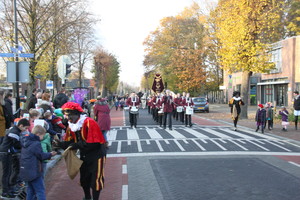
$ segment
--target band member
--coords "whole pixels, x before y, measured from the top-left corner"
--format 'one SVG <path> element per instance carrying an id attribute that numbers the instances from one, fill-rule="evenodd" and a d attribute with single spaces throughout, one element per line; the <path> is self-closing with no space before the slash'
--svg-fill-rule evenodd
<path id="1" fill-rule="evenodd" d="M 174 109 L 173 113 L 175 113 L 175 118 L 177 122 L 178 120 L 178 119 L 181 114 L 182 113 L 177 111 L 177 107 L 181 106 L 181 100 L 180 93 L 177 93 L 177 95 L 175 95 L 174 102 Z"/>
<path id="2" fill-rule="evenodd" d="M 168 121 L 169 129 L 172 130 L 172 115 L 174 107 L 174 105 L 170 91 L 171 90 L 166 90 L 166 95 L 163 97 L 162 102 L 163 109 L 164 113 L 164 120 L 163 125 L 165 130 L 166 129 L 166 125 L 167 119 L 168 117 Z"/>
<path id="3" fill-rule="evenodd" d="M 183 104 L 185 108 L 185 111 L 190 108 L 187 107 L 193 107 L 194 105 L 193 100 L 192 102 L 192 97 L 191 99 L 189 92 L 188 94 L 187 92 L 186 97 L 183 101 L 182 104 Z M 185 125 L 187 128 L 188 124 L 191 128 L 192 125 L 191 116 L 191 114 L 187 114 L 187 112 L 185 112 Z"/>
<path id="4" fill-rule="evenodd" d="M 161 98 L 161 93 L 157 93 L 155 100 L 153 103 L 155 107 L 154 112 L 154 121 L 159 122 L 158 112 L 160 108 Z"/>
<path id="5" fill-rule="evenodd" d="M 137 121 L 137 116 L 138 112 L 137 108 L 138 109 L 140 104 L 140 100 L 138 96 L 137 96 L 135 92 L 133 92 L 128 99 L 127 98 L 126 104 L 129 108 L 129 117 L 131 128 L 134 126 L 136 129 Z"/>
<path id="6" fill-rule="evenodd" d="M 156 107 L 157 109 L 157 120 L 159 121 L 157 121 L 160 127 L 162 127 L 163 119 L 164 111 L 163 113 L 162 102 L 163 99 L 161 95 L 158 99 L 156 106 L 158 107 Z"/>
<path id="7" fill-rule="evenodd" d="M 186 97 L 186 93 L 184 91 L 182 94 L 182 98 L 181 96 L 179 105 L 184 106 L 183 102 L 184 102 Z M 184 122 L 184 116 L 185 116 L 184 112 L 182 112 L 178 115 L 180 115 L 180 120 L 183 124 Z"/>
<path id="8" fill-rule="evenodd" d="M 147 103 L 146 101 L 147 104 L 148 114 L 151 114 L 151 107 L 152 101 L 152 97 L 149 95 L 147 98 Z"/>
<path id="9" fill-rule="evenodd" d="M 69 124 L 66 133 L 64 141 L 55 140 L 55 145 L 64 149 L 70 147 L 74 150 L 79 149 L 80 151 L 80 158 L 83 162 L 80 168 L 80 184 L 83 189 L 85 195 L 84 199 L 91 199 L 98 200 L 101 191 L 104 185 L 104 166 L 106 155 L 105 140 L 101 131 L 96 121 L 90 118 L 83 114 L 83 110 L 79 104 L 72 102 L 66 102 L 62 107 L 63 112 Z M 91 196 L 90 189 L 92 189 L 92 194 Z"/>
<path id="10" fill-rule="evenodd" d="M 231 108 L 231 112 L 232 118 L 234 125 L 234 129 L 236 132 L 237 128 L 237 125 L 239 116 L 241 112 L 241 106 L 245 104 L 244 103 L 241 98 L 240 96 L 240 92 L 239 91 L 235 91 L 233 94 L 232 100 L 231 98 L 229 102 L 229 107 Z"/>
<path id="11" fill-rule="evenodd" d="M 156 121 L 155 119 L 156 115 L 155 117 L 156 113 L 155 115 L 156 108 L 155 103 L 156 105 L 156 97 L 154 94 L 151 99 L 151 113 L 154 121 Z"/>

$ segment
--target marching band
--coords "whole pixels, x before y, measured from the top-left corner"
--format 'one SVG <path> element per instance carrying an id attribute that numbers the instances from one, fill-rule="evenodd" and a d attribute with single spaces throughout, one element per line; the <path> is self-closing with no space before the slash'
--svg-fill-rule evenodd
<path id="1" fill-rule="evenodd" d="M 167 92 L 163 93 L 158 92 L 148 97 L 146 103 L 148 114 L 151 114 L 154 121 L 161 127 L 165 129 L 168 125 L 169 130 L 172 130 L 172 119 L 179 121 L 186 126 L 192 127 L 192 119 L 194 103 L 189 93 L 182 92 L 182 97 L 180 93 L 176 94 L 169 90 L 165 90 Z M 139 108 L 141 101 L 134 91 L 127 100 L 126 104 L 128 107 L 129 112 L 129 116 L 131 128 L 136 128 L 137 124 L 137 116 L 139 112 Z"/>

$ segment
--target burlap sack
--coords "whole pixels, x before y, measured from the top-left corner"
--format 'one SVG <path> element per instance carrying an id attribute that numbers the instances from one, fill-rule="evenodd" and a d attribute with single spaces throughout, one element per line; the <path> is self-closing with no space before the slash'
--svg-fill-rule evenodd
<path id="1" fill-rule="evenodd" d="M 81 166 L 83 162 L 83 161 L 79 159 L 76 155 L 75 150 L 71 150 L 69 146 L 63 153 L 62 156 L 64 157 L 67 169 L 68 174 L 71 179 L 73 180 L 76 176 L 78 173 Z"/>

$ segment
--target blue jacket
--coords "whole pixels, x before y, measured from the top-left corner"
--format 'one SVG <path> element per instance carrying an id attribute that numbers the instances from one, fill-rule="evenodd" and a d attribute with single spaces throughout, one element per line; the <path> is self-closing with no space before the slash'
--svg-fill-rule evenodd
<path id="1" fill-rule="evenodd" d="M 43 172 L 42 161 L 51 158 L 51 153 L 44 153 L 41 146 L 41 142 L 39 137 L 35 135 L 30 133 L 22 137 L 22 146 L 20 162 L 20 176 L 23 181 L 31 181 L 43 175 Z"/>

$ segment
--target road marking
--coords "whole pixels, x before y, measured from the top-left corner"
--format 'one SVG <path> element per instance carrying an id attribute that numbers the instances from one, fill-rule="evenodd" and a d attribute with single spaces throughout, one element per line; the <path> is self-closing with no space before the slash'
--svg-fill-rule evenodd
<path id="1" fill-rule="evenodd" d="M 243 139 L 238 139 L 238 141 L 244 144 L 246 144 L 246 142 L 242 140 L 245 140 Z"/>
<path id="2" fill-rule="evenodd" d="M 117 136 L 117 130 L 113 130 L 109 131 L 109 133 L 107 134 L 107 138 L 110 142 L 111 139 L 111 141 L 115 141 Z"/>
<path id="3" fill-rule="evenodd" d="M 242 138 L 249 139 L 256 139 L 256 138 L 243 134 L 236 131 L 235 131 L 228 129 L 224 129 L 226 128 L 222 129 L 222 131 L 224 131 L 230 134 L 235 135 Z"/>
<path id="4" fill-rule="evenodd" d="M 161 135 L 154 129 L 151 129 L 147 130 L 147 132 L 151 138 L 152 139 L 163 139 Z"/>
<path id="5" fill-rule="evenodd" d="M 248 150 L 248 149 L 234 141 L 235 140 L 230 140 L 230 139 L 228 140 L 241 148 L 246 151 Z"/>
<path id="6" fill-rule="evenodd" d="M 189 144 L 189 142 L 185 139 L 183 139 L 183 141 L 185 144 Z"/>
<path id="7" fill-rule="evenodd" d="M 166 131 L 176 139 L 180 139 L 187 138 L 175 130 L 170 131 L 172 130 L 164 130 Z"/>
<path id="8" fill-rule="evenodd" d="M 125 110 L 123 110 L 123 125 L 126 126 L 126 121 L 125 114 Z"/>
<path id="9" fill-rule="evenodd" d="M 128 200 L 128 185 L 122 185 L 122 200 Z"/>
<path id="10" fill-rule="evenodd" d="M 181 151 L 185 151 L 185 150 L 177 140 L 174 140 L 175 144 L 178 146 Z"/>
<path id="11" fill-rule="evenodd" d="M 218 132 L 207 128 L 203 128 L 202 130 L 203 130 L 214 135 L 223 139 L 231 139 L 233 138 L 229 136 Z"/>
<path id="12" fill-rule="evenodd" d="M 199 132 L 192 129 L 185 129 L 187 132 L 191 134 L 200 139 L 200 138 L 203 139 L 209 139 L 209 137 Z"/>
<path id="13" fill-rule="evenodd" d="M 228 143 L 226 141 L 222 139 L 217 139 L 223 143 Z"/>
<path id="14" fill-rule="evenodd" d="M 202 151 L 206 151 L 206 149 L 201 146 L 195 139 L 191 139 Z"/>
<path id="15" fill-rule="evenodd" d="M 222 149 L 222 150 L 227 151 L 227 149 L 212 139 L 209 140 L 211 141 Z"/>
<path id="16" fill-rule="evenodd" d="M 249 133 L 256 136 L 261 137 L 265 139 L 267 139 L 274 140 L 275 138 L 275 137 L 264 135 L 266 134 L 260 134 L 253 131 L 248 130 L 244 129 L 241 131 Z"/>
<path id="17" fill-rule="evenodd" d="M 114 154 L 108 154 L 107 157 L 136 157 L 155 156 L 201 156 L 220 155 L 260 155 L 264 156 L 267 155 L 276 156 L 280 155 L 287 156 L 300 156 L 300 153 L 290 152 L 276 152 L 256 151 L 208 151 L 202 152 L 204 151 L 200 151 L 198 152 L 154 152 L 138 153 L 134 153 Z"/>
<path id="18" fill-rule="evenodd" d="M 300 165 L 294 162 L 290 161 L 289 162 L 289 163 L 294 165 L 298 167 L 300 167 Z"/>
<path id="19" fill-rule="evenodd" d="M 150 145 L 150 141 L 148 140 L 146 140 L 146 144 L 149 145 Z"/>
<path id="20" fill-rule="evenodd" d="M 258 144 L 257 144 L 254 142 L 250 140 L 246 140 L 249 142 L 253 144 L 266 151 L 270 151 L 270 150 Z"/>
<path id="21" fill-rule="evenodd" d="M 201 139 L 202 142 L 206 144 L 207 144 L 207 141 L 203 139 Z"/>
<path id="22" fill-rule="evenodd" d="M 121 153 L 121 143 L 123 142 L 119 141 L 118 142 L 117 149 L 117 153 Z"/>
<path id="23" fill-rule="evenodd" d="M 125 164 L 123 165 L 122 166 L 122 174 L 127 174 L 127 165 Z"/>
<path id="24" fill-rule="evenodd" d="M 159 141 L 157 140 L 155 140 L 156 143 L 158 147 L 161 152 L 164 151 L 164 150 L 161 145 Z"/>
<path id="25" fill-rule="evenodd" d="M 139 140 L 135 141 L 137 142 L 138 152 L 142 152 L 141 141 Z"/>
<path id="26" fill-rule="evenodd" d="M 127 132 L 127 136 L 128 140 L 138 140 L 139 138 L 138 134 L 136 129 L 128 129 Z"/>
<path id="27" fill-rule="evenodd" d="M 131 141 L 129 139 L 127 142 L 128 146 L 131 145 Z"/>
<path id="28" fill-rule="evenodd" d="M 269 143 L 275 146 L 277 146 L 277 147 L 289 152 L 290 152 L 292 151 L 288 149 L 279 145 L 267 140 L 264 141 L 268 143 Z"/>
<path id="29" fill-rule="evenodd" d="M 165 140 L 166 145 L 167 144 L 170 144 L 168 140 Z"/>

